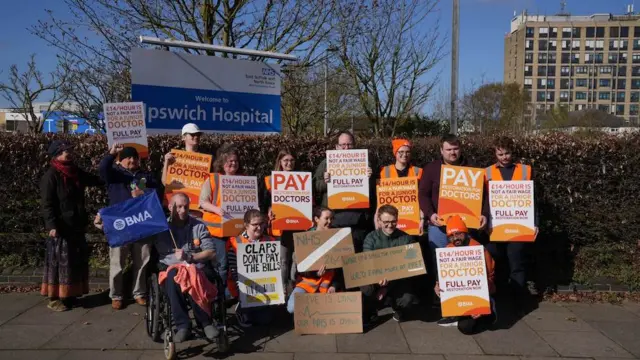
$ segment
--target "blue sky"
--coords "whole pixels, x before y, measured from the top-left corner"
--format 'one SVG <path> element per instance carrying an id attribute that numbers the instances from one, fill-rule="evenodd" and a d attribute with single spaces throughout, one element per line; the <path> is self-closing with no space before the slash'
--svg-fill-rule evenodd
<path id="1" fill-rule="evenodd" d="M 514 11 L 520 12 L 526 8 L 530 14 L 551 15 L 557 13 L 560 7 L 560 0 L 460 0 L 460 86 L 461 91 L 483 81 L 502 81 L 503 73 L 503 38 L 510 28 L 510 22 Z M 14 1 L 4 0 L 0 6 L 0 18 L 4 31 L 0 32 L 0 81 L 6 81 L 9 67 L 15 63 L 22 69 L 32 53 L 36 53 L 38 66 L 44 74 L 54 69 L 56 62 L 56 50 L 32 34 L 28 29 L 31 25 L 35 25 L 38 19 L 47 19 L 46 9 L 51 9 L 58 16 L 67 18 L 71 16 L 63 0 L 26 0 Z M 596 13 L 611 13 L 622 14 L 633 0 L 566 0 L 568 11 L 575 15 L 582 15 Z M 450 52 L 451 16 L 452 0 L 441 0 L 439 7 L 441 32 L 448 40 L 446 51 Z M 437 70 L 440 74 L 440 87 L 437 91 L 448 93 L 450 78 L 450 58 L 448 55 L 439 65 Z M 8 105 L 4 99 L 0 99 L 0 107 Z M 636 10 L 640 11 L 640 1 L 636 6 Z"/>

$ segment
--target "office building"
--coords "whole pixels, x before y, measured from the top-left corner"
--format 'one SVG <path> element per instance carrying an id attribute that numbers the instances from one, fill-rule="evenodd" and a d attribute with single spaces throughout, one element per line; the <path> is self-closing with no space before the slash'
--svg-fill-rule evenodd
<path id="1" fill-rule="evenodd" d="M 535 121 L 540 114 L 550 110 L 555 106 L 567 106 L 569 111 L 579 111 L 589 109 L 597 109 L 624 118 L 627 126 L 637 126 L 640 109 L 640 15 L 634 15 L 631 5 L 627 15 L 596 14 L 588 16 L 573 16 L 566 14 L 551 16 L 531 16 L 523 13 L 514 17 L 511 22 L 511 29 L 505 40 L 504 69 L 504 81 L 520 83 L 530 95 L 531 104 L 525 113 L 525 120 Z"/>

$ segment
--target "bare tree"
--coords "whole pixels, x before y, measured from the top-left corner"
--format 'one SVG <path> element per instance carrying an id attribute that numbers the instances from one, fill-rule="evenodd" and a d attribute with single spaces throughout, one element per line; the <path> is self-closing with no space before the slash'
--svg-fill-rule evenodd
<path id="1" fill-rule="evenodd" d="M 64 101 L 63 92 L 59 90 L 66 84 L 66 77 L 62 76 L 57 76 L 56 72 L 52 73 L 48 76 L 44 75 L 38 69 L 36 63 L 35 55 L 31 55 L 30 59 L 27 64 L 27 69 L 21 73 L 15 64 L 10 67 L 8 81 L 7 83 L 0 83 L 0 92 L 3 98 L 7 100 L 14 111 L 23 115 L 28 124 L 29 132 L 34 133 L 42 133 L 44 122 L 44 117 L 37 115 L 34 107 L 34 103 L 45 95 L 49 95 L 50 102 L 45 111 L 46 114 L 57 109 Z"/>
<path id="2" fill-rule="evenodd" d="M 443 56 L 443 43 L 438 28 L 438 19 L 436 13 L 437 0 L 379 0 L 364 4 L 357 2 L 341 2 L 337 9 L 333 25 L 335 32 L 332 39 L 339 50 L 339 57 L 354 83 L 362 110 L 370 121 L 376 135 L 393 135 L 399 122 L 408 119 L 410 115 L 419 112 L 428 99 L 433 88 L 437 81 L 437 75 L 427 81 L 424 76 L 433 71 L 436 65 Z"/>
<path id="3" fill-rule="evenodd" d="M 101 107 L 104 102 L 128 100 L 125 95 L 130 87 L 130 50 L 138 45 L 138 35 L 148 35 L 178 40 L 296 54 L 305 62 L 315 62 L 316 50 L 325 39 L 330 30 L 328 23 L 335 1 L 331 0 L 81 0 L 64 0 L 71 14 L 68 20 L 48 9 L 48 19 L 39 21 L 32 29 L 32 33 L 40 37 L 59 50 L 64 60 L 64 68 L 76 81 L 65 90 L 87 112 L 90 107 Z M 181 49 L 176 51 L 210 55 L 219 55 L 209 51 Z M 259 61 L 264 59 L 250 58 Z"/>
<path id="4" fill-rule="evenodd" d="M 464 97 L 463 102 L 463 106 L 464 112 L 471 122 L 475 131 L 482 133 L 488 133 L 494 131 L 526 131 L 531 130 L 531 123 L 525 121 L 524 116 L 525 110 L 529 101 L 528 95 L 518 84 L 514 83 L 505 84 L 501 83 L 486 83 Z"/>

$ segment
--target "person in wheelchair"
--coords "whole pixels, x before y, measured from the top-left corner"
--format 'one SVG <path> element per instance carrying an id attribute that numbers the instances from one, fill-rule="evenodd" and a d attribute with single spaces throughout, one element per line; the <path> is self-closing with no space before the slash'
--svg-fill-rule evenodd
<path id="1" fill-rule="evenodd" d="M 211 263 L 216 254 L 213 240 L 206 226 L 199 220 L 189 215 L 189 197 L 182 193 L 177 193 L 171 198 L 169 206 L 171 213 L 169 221 L 171 233 L 161 233 L 156 242 L 156 248 L 159 258 L 158 270 L 165 271 L 170 267 L 182 263 L 194 264 L 205 273 L 208 282 L 194 282 L 203 288 L 195 289 L 195 294 L 204 294 L 209 290 L 215 289 L 215 272 Z M 218 330 L 212 320 L 210 302 L 202 296 L 185 296 L 180 285 L 175 279 L 179 269 L 171 268 L 165 279 L 160 281 L 169 302 L 172 317 L 177 330 L 173 339 L 177 342 L 183 342 L 191 337 L 191 322 L 188 312 L 187 301 L 189 301 L 197 322 L 201 325 L 206 336 L 209 340 L 214 340 L 218 334 Z M 170 234 L 173 234 L 173 241 Z"/>

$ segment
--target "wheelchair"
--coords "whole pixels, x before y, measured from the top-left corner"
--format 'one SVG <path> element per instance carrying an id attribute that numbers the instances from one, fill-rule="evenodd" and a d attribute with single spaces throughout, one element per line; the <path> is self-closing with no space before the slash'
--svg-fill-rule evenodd
<path id="1" fill-rule="evenodd" d="M 158 284 L 158 275 L 161 270 L 166 270 L 166 266 L 160 263 L 151 271 L 147 281 L 149 294 L 147 307 L 145 317 L 147 335 L 155 342 L 163 342 L 165 358 L 171 360 L 176 358 L 176 348 L 173 339 L 175 329 L 172 319 L 171 310 L 168 298 L 164 292 L 163 287 Z M 229 337 L 227 329 L 227 313 L 226 313 L 224 284 L 219 274 L 215 271 L 215 285 L 218 290 L 218 294 L 216 298 L 212 303 L 212 317 L 219 332 L 216 340 L 218 353 L 227 353 L 229 350 Z M 199 328 L 201 324 L 197 324 Z"/>

